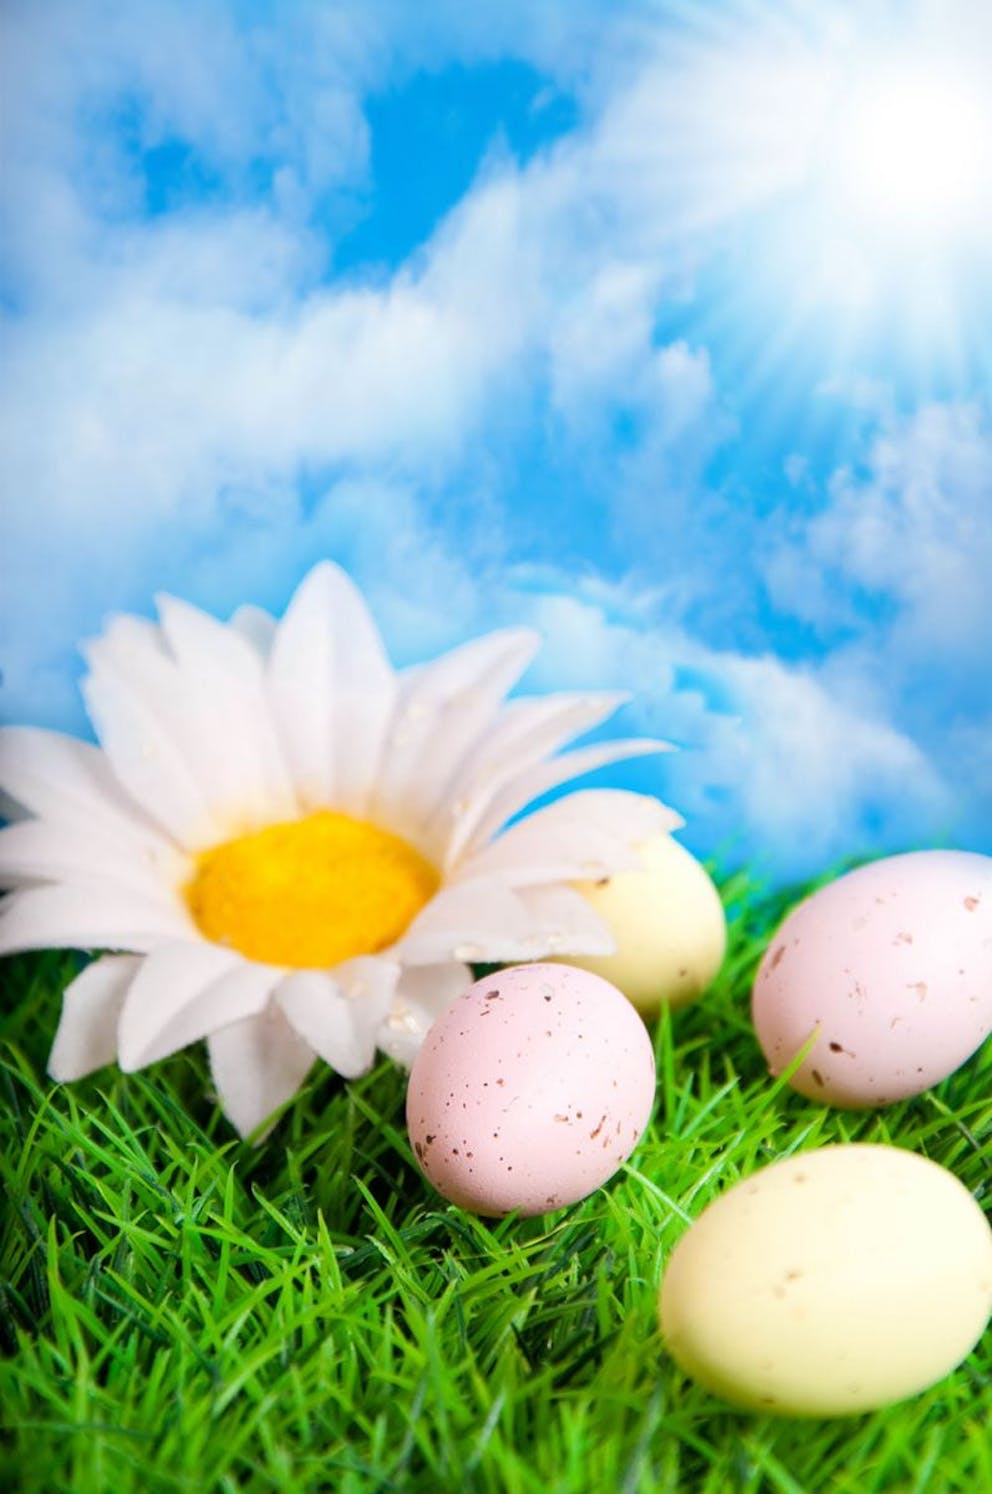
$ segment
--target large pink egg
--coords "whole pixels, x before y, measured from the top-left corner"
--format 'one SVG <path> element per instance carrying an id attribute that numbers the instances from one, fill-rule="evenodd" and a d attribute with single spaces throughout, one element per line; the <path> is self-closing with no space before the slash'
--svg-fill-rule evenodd
<path id="1" fill-rule="evenodd" d="M 756 974 L 752 1009 L 757 1035 L 773 1075 L 786 1067 L 815 1032 L 815 1045 L 789 1082 L 806 1096 L 844 1107 L 879 1106 L 914 1095 L 941 1081 L 970 1057 L 992 1028 L 992 858 L 968 852 L 926 851 L 894 856 L 860 867 L 816 891 L 792 912 L 775 934 Z"/>
<path id="2" fill-rule="evenodd" d="M 448 1201 L 483 1215 L 535 1215 L 579 1200 L 606 1182 L 633 1151 L 649 1120 L 655 1092 L 655 1057 L 644 1023 L 626 997 L 604 979 L 585 971 L 552 963 L 515 966 L 477 981 L 450 1005 L 430 1029 L 411 1069 L 407 1099 L 407 1122 L 414 1151 L 427 1178 Z"/>

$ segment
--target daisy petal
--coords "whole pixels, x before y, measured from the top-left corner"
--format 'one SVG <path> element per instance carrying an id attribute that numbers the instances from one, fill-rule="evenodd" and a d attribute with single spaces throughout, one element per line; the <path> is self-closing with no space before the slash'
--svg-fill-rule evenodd
<path id="1" fill-rule="evenodd" d="M 233 833 L 252 825 L 295 818 L 298 807 L 282 752 L 269 713 L 262 661 L 256 649 L 234 630 L 196 608 L 169 596 L 158 600 L 163 632 L 189 689 L 191 717 L 197 728 L 198 753 L 202 772 L 208 775 L 208 802 Z"/>
<path id="2" fill-rule="evenodd" d="M 132 1072 L 160 1059 L 207 1035 L 211 1031 L 261 1012 L 282 973 L 277 969 L 245 960 L 238 952 L 204 942 L 171 944 L 152 952 L 143 962 L 124 1003 L 119 1030 L 119 1063 L 123 1071 Z"/>
<path id="3" fill-rule="evenodd" d="M 460 961 L 404 969 L 389 1014 L 379 1028 L 378 1047 L 395 1061 L 406 1067 L 410 1066 L 429 1028 L 447 1006 L 473 983 L 473 972 Z"/>
<path id="4" fill-rule="evenodd" d="M 407 965 L 443 964 L 453 961 L 479 963 L 523 960 L 534 956 L 532 920 L 522 899 L 509 888 L 492 879 L 462 882 L 444 887 L 412 922 L 402 937 L 389 952 Z"/>
<path id="5" fill-rule="evenodd" d="M 56 823 L 28 819 L 0 830 L 0 886 L 10 887 L 41 881 L 84 879 L 94 876 L 155 899 L 161 898 L 163 886 L 179 886 L 189 877 L 190 861 L 164 839 L 141 846 L 84 824 Z"/>
<path id="6" fill-rule="evenodd" d="M 494 875 L 507 885 L 518 887 L 548 882 L 596 879 L 641 865 L 636 847 L 657 834 L 669 833 L 684 823 L 680 815 L 652 797 L 621 790 L 586 790 L 569 794 L 520 820 L 460 864 L 457 879 Z"/>
<path id="7" fill-rule="evenodd" d="M 93 745 L 45 729 L 13 726 L 0 729 L 0 777 L 9 796 L 25 809 L 38 816 L 94 828 L 128 842 L 164 846 L 168 844 L 160 829 L 146 818 L 115 777 L 104 754 Z"/>
<path id="8" fill-rule="evenodd" d="M 523 888 L 515 891 L 492 879 L 450 884 L 420 913 L 391 952 L 407 966 L 414 967 L 452 962 L 499 963 L 539 959 L 553 953 L 612 953 L 615 947 L 612 936 L 582 894 L 563 886 Z"/>
<path id="9" fill-rule="evenodd" d="M 514 888 L 557 882 L 601 879 L 622 870 L 634 870 L 640 864 L 636 848 L 603 830 L 584 826 L 579 822 L 569 826 L 556 827 L 539 823 L 544 811 L 538 811 L 510 827 L 489 844 L 466 858 L 450 875 L 450 883 L 492 876 Z"/>
<path id="10" fill-rule="evenodd" d="M 541 813 L 567 820 L 577 816 L 592 828 L 607 830 L 626 841 L 639 845 L 656 835 L 673 832 L 685 824 L 684 818 L 672 808 L 653 796 L 620 789 L 585 789 L 562 796 Z"/>
<path id="11" fill-rule="evenodd" d="M 573 889 L 561 885 L 523 888 L 520 895 L 530 917 L 533 931 L 531 937 L 535 946 L 539 946 L 529 958 L 541 958 L 551 954 L 596 955 L 615 953 L 616 939 L 585 897 Z"/>
<path id="12" fill-rule="evenodd" d="M 88 644 L 84 651 L 95 674 L 109 674 L 146 715 L 151 718 L 196 787 L 201 799 L 212 808 L 212 829 L 220 836 L 231 816 L 215 813 L 215 800 L 223 811 L 230 780 L 224 777 L 224 758 L 230 754 L 218 743 L 217 712 L 211 730 L 211 719 L 205 719 L 203 670 L 200 658 L 187 659 L 183 669 L 175 659 L 161 627 L 134 617 L 116 617 L 103 636 Z M 238 828 L 244 828 L 245 810 L 242 806 Z M 255 656 L 255 666 L 259 675 L 262 667 Z"/>
<path id="13" fill-rule="evenodd" d="M 119 1015 L 129 986 L 141 964 L 141 957 L 113 955 L 103 957 L 91 963 L 65 988 L 61 1017 L 48 1061 L 48 1072 L 57 1083 L 78 1079 L 112 1062 L 117 1055 L 117 1031 Z"/>
<path id="14" fill-rule="evenodd" d="M 447 798 L 428 829 L 434 838 L 447 844 L 446 861 L 450 866 L 472 834 L 477 823 L 504 785 L 526 770 L 541 762 L 568 742 L 606 720 L 628 697 L 619 694 L 585 695 L 562 694 L 536 699 L 516 699 L 508 702 L 482 743 L 469 754 L 450 786 Z"/>
<path id="15" fill-rule="evenodd" d="M 155 711 L 94 646 L 90 653 L 91 672 L 80 685 L 88 711 L 114 775 L 147 814 L 186 848 L 200 848 L 223 838 L 223 826 L 216 822 L 184 752 L 177 744 L 176 734 L 163 724 L 161 706 L 168 698 L 160 691 Z M 171 715 L 185 712 L 185 702 L 169 701 Z"/>
<path id="16" fill-rule="evenodd" d="M 362 597 L 345 573 L 328 561 L 316 566 L 300 585 L 276 631 L 269 659 L 268 682 L 274 713 L 299 796 L 307 809 L 331 806 L 358 815 L 364 814 L 395 700 L 395 677 L 376 627 Z"/>
<path id="17" fill-rule="evenodd" d="M 299 970 L 285 978 L 276 993 L 276 1001 L 292 1026 L 325 1062 L 345 1077 L 352 1078 L 369 1071 L 375 1059 L 377 1029 L 390 1007 L 400 968 L 392 962 L 371 958 L 361 958 L 350 961 L 330 974 L 321 971 Z"/>
<path id="18" fill-rule="evenodd" d="M 236 1022 L 209 1035 L 207 1042 L 212 1077 L 222 1109 L 242 1137 L 247 1137 L 299 1090 L 315 1060 L 315 1052 L 292 1028 L 279 1008 L 271 1003 L 261 1015 Z"/>
<path id="19" fill-rule="evenodd" d="M 142 671 L 154 671 L 174 663 L 160 626 L 157 622 L 129 614 L 117 614 L 110 619 L 104 633 L 95 639 L 88 640 L 82 649 L 86 657 L 95 651 L 104 659 L 113 663 L 132 684 L 151 685 L 159 680 L 157 675 L 143 675 Z"/>
<path id="20" fill-rule="evenodd" d="M 382 823 L 415 831 L 435 811 L 453 774 L 491 722 L 500 703 L 531 660 L 539 644 L 538 634 L 526 629 L 499 631 L 455 648 L 441 658 L 405 676 L 401 699 L 398 703 L 369 814 Z"/>
<path id="21" fill-rule="evenodd" d="M 0 912 L 0 955 L 45 948 L 110 949 L 145 952 L 177 939 L 197 938 L 194 926 L 178 904 L 170 905 L 164 898 L 156 901 L 94 878 L 86 887 L 71 883 L 22 889 L 7 896 Z"/>
<path id="22" fill-rule="evenodd" d="M 260 657 L 265 660 L 268 656 L 276 629 L 276 621 L 273 616 L 262 608 L 246 603 L 236 610 L 230 620 L 230 627 L 255 648 Z"/>
<path id="23" fill-rule="evenodd" d="M 533 801 L 557 785 L 611 763 L 633 757 L 673 750 L 671 744 L 649 739 L 624 739 L 617 741 L 599 743 L 581 748 L 530 768 L 509 781 L 502 790 L 491 799 L 489 806 L 476 825 L 468 845 L 470 852 L 482 847 L 508 820 Z"/>

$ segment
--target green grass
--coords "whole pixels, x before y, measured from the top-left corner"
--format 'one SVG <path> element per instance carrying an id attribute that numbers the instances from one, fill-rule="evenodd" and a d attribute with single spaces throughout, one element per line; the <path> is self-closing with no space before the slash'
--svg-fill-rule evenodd
<path id="1" fill-rule="evenodd" d="M 735 1413 L 686 1381 L 664 1354 L 656 1330 L 655 1299 L 663 1262 L 691 1218 L 737 1178 L 791 1151 L 843 1139 L 893 1142 L 933 1157 L 990 1200 L 992 1051 L 930 1093 L 877 1114 L 836 1113 L 810 1104 L 769 1080 L 748 1022 L 748 991 L 755 963 L 789 897 L 762 900 L 740 878 L 723 889 L 732 918 L 732 949 L 718 985 L 702 1003 L 658 1025 L 659 1097 L 655 1121 L 626 1169 L 591 1199 L 539 1220 L 484 1222 L 443 1204 L 417 1173 L 403 1125 L 404 1075 L 387 1063 L 350 1086 L 320 1071 L 259 1150 L 237 1142 L 208 1098 L 205 1062 L 198 1048 L 134 1077 L 109 1069 L 76 1086 L 52 1087 L 43 1070 L 72 956 L 48 955 L 10 961 L 5 968 L 2 1164 L 6 1196 L 0 1311 L 5 1436 L 0 1486 L 27 1491 L 397 1490 L 636 1494 L 652 1491 L 904 1491 L 992 1491 L 992 1365 L 987 1346 L 936 1388 L 903 1405 L 845 1421 L 789 1422 Z"/>

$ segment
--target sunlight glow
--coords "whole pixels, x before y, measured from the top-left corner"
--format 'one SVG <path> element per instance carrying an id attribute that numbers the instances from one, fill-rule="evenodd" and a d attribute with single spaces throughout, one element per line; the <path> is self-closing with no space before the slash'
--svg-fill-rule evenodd
<path id="1" fill-rule="evenodd" d="M 781 369 L 804 360 L 827 383 L 870 373 L 921 399 L 963 388 L 992 369 L 987 317 L 992 287 L 992 9 L 966 0 L 906 0 L 897 7 L 838 0 L 819 9 L 802 0 L 784 0 L 766 13 L 751 0 L 729 0 L 720 22 L 703 27 L 688 9 L 680 49 L 673 48 L 619 116 L 619 126 L 638 145 L 619 164 L 653 182 L 658 216 L 675 248 L 720 245 L 710 273 L 708 323 L 699 335 L 738 340 L 741 371 L 773 401 L 788 397 Z"/>
<path id="2" fill-rule="evenodd" d="M 989 143 L 992 138 L 992 111 L 974 88 L 961 76 L 934 77 L 921 65 L 884 70 L 865 82 L 855 94 L 844 127 L 840 130 L 836 166 L 839 184 L 855 211 L 873 221 L 890 223 L 895 230 L 943 237 L 962 231 L 976 214 L 989 208 Z"/>

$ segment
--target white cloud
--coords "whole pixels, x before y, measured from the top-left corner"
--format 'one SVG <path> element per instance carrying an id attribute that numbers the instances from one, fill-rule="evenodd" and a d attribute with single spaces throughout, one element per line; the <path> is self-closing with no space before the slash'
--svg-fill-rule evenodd
<path id="1" fill-rule="evenodd" d="M 595 272 L 576 294 L 562 305 L 549 336 L 550 374 L 550 399 L 553 407 L 566 419 L 579 424 L 588 417 L 589 406 L 611 405 L 629 398 L 631 375 L 639 381 L 644 378 L 645 353 L 650 351 L 660 275 L 651 264 L 625 263 L 613 260 Z"/>
<path id="2" fill-rule="evenodd" d="M 651 446 L 654 456 L 666 450 L 681 461 L 688 443 L 694 454 L 694 478 L 703 459 L 730 427 L 719 411 L 708 355 L 704 349 L 690 347 L 684 338 L 659 346 L 653 332 L 664 279 L 657 267 L 608 259 L 567 303 L 551 311 L 548 332 L 550 403 L 569 428 L 570 437 L 579 441 L 602 440 L 605 423 L 622 411 L 639 421 L 645 429 L 641 444 Z"/>
<path id="3" fill-rule="evenodd" d="M 254 209 L 306 243 L 293 291 L 303 292 L 328 265 L 336 237 L 353 225 L 368 186 L 370 142 L 365 106 L 369 93 L 386 88 L 419 67 L 461 55 L 478 58 L 485 28 L 461 22 L 455 6 L 447 29 L 428 25 L 416 10 L 384 0 L 329 6 L 303 0 L 250 16 L 232 0 L 193 0 L 179 8 L 165 0 L 122 6 L 111 0 L 51 0 L 43 6 L 16 0 L 4 8 L 0 77 L 6 120 L 2 214 L 3 272 L 9 294 L 24 308 L 54 310 L 86 303 L 117 277 L 122 240 L 131 251 L 170 227 L 146 218 L 149 189 L 162 162 L 149 171 L 146 153 L 173 149 L 177 200 L 166 203 L 171 215 L 182 208 L 182 170 L 209 188 L 221 213 Z M 532 26 L 523 33 L 540 51 L 550 49 L 547 26 Z M 227 273 L 239 281 L 238 255 L 231 253 Z M 218 225 L 204 214 L 208 238 Z"/>
<path id="4" fill-rule="evenodd" d="M 7 328 L 5 476 L 11 491 L 31 495 L 31 522 L 13 522 L 11 565 L 22 571 L 39 512 L 69 531 L 113 520 L 120 543 L 135 545 L 159 525 L 196 520 L 232 486 L 279 489 L 306 467 L 339 465 L 435 474 L 453 463 L 500 404 L 525 408 L 551 363 L 553 401 L 579 440 L 620 405 L 637 419 L 639 436 L 616 482 L 619 522 L 634 523 L 647 485 L 653 530 L 668 487 L 688 493 L 721 430 L 706 353 L 682 343 L 656 348 L 651 324 L 661 280 L 652 252 L 630 259 L 600 144 L 607 127 L 579 135 L 522 171 L 507 159 L 494 163 L 414 262 L 380 286 L 319 287 L 321 241 L 285 202 L 312 204 L 322 182 L 353 183 L 364 171 L 366 144 L 356 123 L 362 87 L 387 73 L 386 6 L 363 13 L 292 10 L 277 33 L 260 26 L 238 34 L 225 7 L 193 11 L 188 28 L 157 0 L 134 12 L 92 3 L 15 10 L 13 22 L 19 174 L 12 195 L 19 207 L 12 251 L 31 294 L 46 311 Z M 177 136 L 233 177 L 259 158 L 281 163 L 270 199 L 143 219 L 137 161 L 108 147 L 107 115 L 130 98 L 140 103 L 137 128 L 144 145 Z M 524 44 L 536 55 L 569 54 L 557 23 L 545 17 Z M 466 52 L 494 47 L 492 27 L 465 22 L 454 27 L 451 46 Z M 426 47 L 413 26 L 399 26 L 413 56 Z M 597 320 L 600 368 L 582 318 Z M 94 141 L 107 160 L 96 172 L 88 155 Z M 590 46 L 589 17 L 581 10 L 579 31 Z"/>
<path id="5" fill-rule="evenodd" d="M 685 839 L 697 849 L 763 867 L 770 875 L 802 877 L 843 858 L 881 848 L 900 849 L 947 834 L 955 802 L 949 784 L 919 746 L 855 698 L 846 701 L 815 668 L 789 665 L 773 656 L 754 657 L 704 646 L 692 634 L 657 617 L 658 598 L 638 598 L 636 590 L 610 589 L 547 573 L 541 593 L 512 596 L 516 613 L 540 628 L 547 642 L 529 677 L 540 686 L 629 688 L 635 696 L 629 713 L 634 727 L 683 744 L 684 751 L 658 760 L 649 785 L 690 817 Z M 688 669 L 697 685 L 682 687 L 679 677 Z M 721 699 L 718 708 L 706 701 L 710 690 Z"/>
<path id="6" fill-rule="evenodd" d="M 735 588 L 754 583 L 738 517 L 703 482 L 708 458 L 734 432 L 705 346 L 657 334 L 658 306 L 691 290 L 695 264 L 673 232 L 691 223 L 690 182 L 737 163 L 712 201 L 724 213 L 796 182 L 805 142 L 796 131 L 770 153 L 755 120 L 780 121 L 796 102 L 787 79 L 766 115 L 728 108 L 727 56 L 719 53 L 705 88 L 669 93 L 670 60 L 652 50 L 653 23 L 630 13 L 606 28 L 597 7 L 441 7 L 424 20 L 403 6 L 289 7 L 277 29 L 234 30 L 231 7 L 119 6 L 57 3 L 11 7 L 9 67 L 19 125 L 8 194 L 17 209 L 9 238 L 13 294 L 0 425 L 6 491 L 4 660 L 9 711 L 38 720 L 70 719 L 67 653 L 112 608 L 147 610 L 152 592 L 164 586 L 224 613 L 247 598 L 281 610 L 293 584 L 321 553 L 344 560 L 367 589 L 398 658 L 414 659 L 500 621 L 534 621 L 549 639 L 532 684 L 631 687 L 642 726 L 691 748 L 659 766 L 658 788 L 693 816 L 709 849 L 732 837 L 797 875 L 859 848 L 858 836 L 937 836 L 950 814 L 951 753 L 940 756 L 922 719 L 903 730 L 895 705 L 916 687 L 916 660 L 942 661 L 953 679 L 984 664 L 988 627 L 990 446 L 987 412 L 935 408 L 903 423 L 886 416 L 866 474 L 838 473 L 826 507 L 796 546 L 780 547 L 767 578 L 781 609 L 835 628 L 843 595 L 852 629 L 864 628 L 858 593 L 885 597 L 896 620 L 816 669 L 786 664 L 738 641 L 718 648 L 684 623 L 694 603 L 721 597 L 735 636 L 751 622 Z M 336 226 L 346 222 L 369 165 L 364 96 L 425 61 L 499 55 L 511 47 L 581 86 L 585 116 L 570 136 L 522 167 L 498 150 L 415 258 L 376 282 L 322 283 Z M 502 480 L 517 436 L 547 420 L 546 449 L 602 496 L 615 543 L 639 568 L 625 583 L 520 567 Z M 146 220 L 140 150 L 178 138 L 223 182 L 216 202 Z M 707 121 L 707 159 L 678 157 L 677 109 Z M 107 117 L 137 96 L 136 148 L 124 150 Z M 978 752 L 964 720 L 954 724 L 959 752 Z"/>
<path id="7" fill-rule="evenodd" d="M 186 72 L 180 65 L 184 33 L 154 7 L 97 25 L 103 6 L 17 11 L 11 28 L 20 75 L 14 282 L 30 307 L 8 322 L 0 431 L 4 488 L 15 497 L 5 516 L 6 667 L 9 708 L 36 714 L 67 641 L 96 626 L 107 607 L 144 605 L 172 551 L 194 569 L 197 553 L 226 555 L 236 573 L 250 535 L 230 554 L 231 507 L 269 505 L 267 532 L 274 554 L 294 549 L 272 538 L 301 524 L 293 489 L 308 472 L 335 469 L 373 485 L 440 491 L 495 409 L 519 407 L 525 422 L 547 359 L 567 337 L 591 284 L 606 287 L 618 274 L 605 230 L 581 233 L 589 153 L 583 137 L 520 171 L 509 158 L 496 159 L 418 257 L 381 285 L 318 285 L 322 248 L 301 211 L 280 212 L 280 195 L 313 204 L 315 152 L 345 150 L 337 171 L 349 181 L 362 172 L 364 144 L 353 139 L 352 120 L 309 111 L 327 79 L 354 59 L 354 85 L 384 66 L 376 20 L 321 35 L 317 48 L 300 19 L 271 57 L 265 31 L 235 37 L 225 10 L 204 11 L 186 37 L 202 60 Z M 142 96 L 145 144 L 179 131 L 214 165 L 232 172 L 271 148 L 282 161 L 282 186 L 268 203 L 229 202 L 145 220 L 135 161 L 107 149 L 106 115 L 130 89 Z M 711 386 L 704 353 L 652 347 L 645 296 L 626 356 L 623 381 L 658 450 L 678 445 L 682 459 L 705 425 Z M 592 378 L 583 396 L 588 421 L 612 395 Z M 39 610 L 36 589 L 54 574 L 58 581 Z M 85 155 L 92 141 L 105 153 L 98 170 Z M 334 24 L 322 13 L 301 12 L 319 29 Z M 354 518 L 377 534 L 371 513 Z"/>
<path id="8" fill-rule="evenodd" d="M 954 785 L 954 799 L 934 821 L 934 835 L 954 835 L 961 843 L 986 848 L 992 816 L 992 781 L 988 760 L 992 702 L 989 643 L 992 633 L 992 411 L 981 402 L 929 404 L 909 416 L 886 416 L 870 444 L 861 471 L 847 466 L 832 474 L 823 506 L 768 557 L 767 581 L 776 605 L 821 631 L 830 645 L 819 673 L 827 689 L 864 718 L 884 719 L 905 739 L 913 741 L 945 785 Z"/>
<path id="9" fill-rule="evenodd" d="M 844 476 L 835 483 L 831 506 L 813 537 L 814 550 L 864 588 L 892 597 L 901 605 L 908 646 L 924 646 L 937 653 L 966 651 L 966 657 L 977 660 L 979 650 L 987 660 L 987 628 L 992 616 L 989 586 L 992 563 L 992 416 L 978 404 L 962 405 L 929 405 L 878 435 L 871 454 L 871 478 L 866 484 Z"/>
<path id="10" fill-rule="evenodd" d="M 862 477 L 845 466 L 831 476 L 827 504 L 769 559 L 768 580 L 775 602 L 814 624 L 834 628 L 838 619 L 838 595 L 860 593 L 874 645 L 884 633 L 889 666 L 909 671 L 925 660 L 959 675 L 987 664 L 992 608 L 989 586 L 992 564 L 992 411 L 978 402 L 929 404 L 905 418 L 889 417 L 873 438 Z M 858 606 L 857 594 L 846 604 L 852 620 Z"/>
<path id="11" fill-rule="evenodd" d="M 717 722 L 711 752 L 715 769 L 712 787 L 727 800 L 751 861 L 797 876 L 806 875 L 852 855 L 881 850 L 900 850 L 947 834 L 955 805 L 951 789 L 920 747 L 884 719 L 874 718 L 856 702 L 845 703 L 813 669 L 791 667 L 775 657 L 738 658 L 714 657 L 711 666 L 722 677 L 741 715 L 738 730 Z M 735 830 L 728 826 L 728 840 L 735 840 Z"/>

